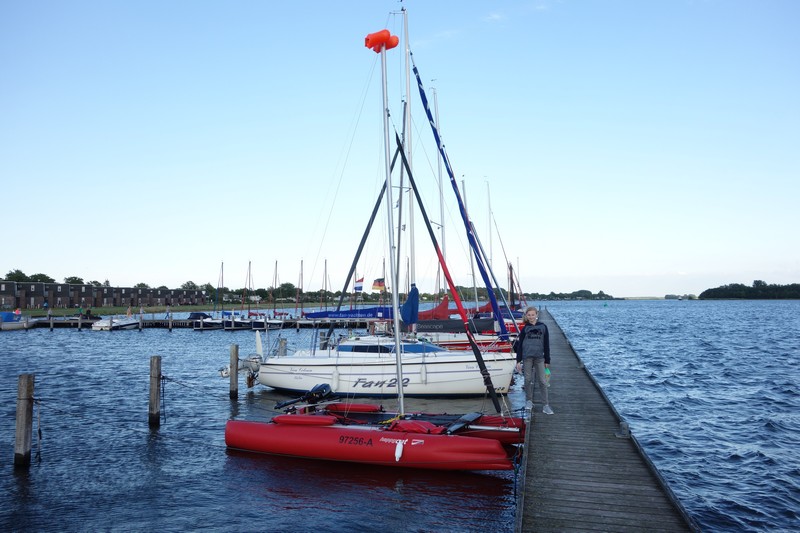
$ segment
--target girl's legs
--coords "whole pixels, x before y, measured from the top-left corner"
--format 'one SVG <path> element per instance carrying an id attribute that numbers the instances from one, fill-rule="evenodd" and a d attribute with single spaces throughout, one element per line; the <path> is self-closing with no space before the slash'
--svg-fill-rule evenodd
<path id="1" fill-rule="evenodd" d="M 523 361 L 524 389 L 526 402 L 527 401 L 533 402 L 533 389 L 534 367 L 534 360 L 531 358 L 524 358 Z"/>
<path id="2" fill-rule="evenodd" d="M 532 361 L 535 363 L 535 374 L 540 386 L 540 389 L 544 405 L 549 405 L 548 390 L 546 380 L 544 358 L 537 358 Z M 532 386 L 533 379 L 531 379 L 531 384 Z M 532 394 L 530 398 L 532 399 Z M 527 385 L 527 379 L 526 382 Z"/>

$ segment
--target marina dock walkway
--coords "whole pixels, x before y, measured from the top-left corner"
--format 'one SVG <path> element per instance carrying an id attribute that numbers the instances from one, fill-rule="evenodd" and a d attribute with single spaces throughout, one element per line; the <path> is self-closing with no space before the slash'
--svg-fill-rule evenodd
<path id="1" fill-rule="evenodd" d="M 671 532 L 699 530 L 682 508 L 640 449 L 635 439 L 616 435 L 621 431 L 620 418 L 588 372 L 550 313 L 542 308 L 539 319 L 548 326 L 550 334 L 552 385 L 550 392 L 550 402 L 555 412 L 552 416 L 544 415 L 538 391 L 534 394 L 534 409 L 528 435 L 522 475 L 524 486 L 518 494 L 516 530 L 525 532 L 568 531 L 626 531 Z"/>

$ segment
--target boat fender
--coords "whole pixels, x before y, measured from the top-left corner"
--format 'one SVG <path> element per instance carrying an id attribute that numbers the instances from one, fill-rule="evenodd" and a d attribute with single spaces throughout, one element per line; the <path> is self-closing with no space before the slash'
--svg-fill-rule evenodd
<path id="1" fill-rule="evenodd" d="M 254 386 L 256 379 L 256 373 L 250 371 L 247 373 L 246 380 L 246 384 L 247 388 L 251 388 Z"/>
<path id="2" fill-rule="evenodd" d="M 420 375 L 421 383 L 425 385 L 427 384 L 427 368 L 425 364 L 422 364 L 421 367 L 420 371 Z"/>
<path id="3" fill-rule="evenodd" d="M 339 373 L 338 369 L 335 368 L 333 372 L 331 386 L 331 388 L 334 392 L 338 390 L 339 386 Z"/>
<path id="4" fill-rule="evenodd" d="M 395 458 L 396 462 L 399 462 L 402 456 L 403 452 L 404 444 L 404 440 L 398 440 L 396 444 L 395 454 Z"/>

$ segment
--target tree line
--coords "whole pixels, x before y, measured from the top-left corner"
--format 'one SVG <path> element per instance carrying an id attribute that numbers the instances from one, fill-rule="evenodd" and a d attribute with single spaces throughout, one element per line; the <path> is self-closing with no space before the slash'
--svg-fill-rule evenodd
<path id="1" fill-rule="evenodd" d="M 699 296 L 700 299 L 800 299 L 800 284 L 790 284 L 786 285 L 768 284 L 761 280 L 755 280 L 750 288 L 743 284 L 730 284 L 705 290 Z"/>
<path id="2" fill-rule="evenodd" d="M 240 302 L 244 298 L 250 301 L 267 302 L 294 302 L 315 303 L 337 301 L 342 295 L 343 291 L 329 291 L 325 290 L 307 291 L 299 290 L 293 283 L 284 283 L 277 287 L 273 287 L 253 289 L 247 288 L 232 289 L 225 287 L 216 287 L 209 283 L 199 285 L 192 281 L 186 281 L 178 289 L 204 291 L 211 301 Z M 600 290 L 596 295 L 588 290 L 580 290 L 569 293 L 523 293 L 525 300 L 533 301 L 548 300 L 610 300 L 614 298 Z M 28 275 L 16 268 L 6 274 L 5 280 L 16 282 L 33 282 L 56 283 L 55 279 L 43 273 Z M 488 301 L 488 290 L 484 287 L 478 288 L 458 286 L 456 288 L 463 301 L 474 301 L 476 297 L 480 301 Z M 353 297 L 368 304 L 387 300 L 387 293 L 367 293 L 351 291 L 343 294 L 348 298 Z M 87 282 L 80 276 L 67 276 L 62 283 L 78 285 L 92 285 L 98 287 L 112 287 L 108 279 L 101 282 L 94 280 Z M 495 290 L 495 296 L 499 299 L 504 299 L 510 303 L 519 303 L 520 295 L 512 295 L 504 289 Z M 421 293 L 420 298 L 425 301 L 440 301 L 445 293 L 441 291 L 437 293 Z M 165 286 L 152 287 L 146 283 L 137 283 L 131 288 L 141 288 L 170 289 Z"/>

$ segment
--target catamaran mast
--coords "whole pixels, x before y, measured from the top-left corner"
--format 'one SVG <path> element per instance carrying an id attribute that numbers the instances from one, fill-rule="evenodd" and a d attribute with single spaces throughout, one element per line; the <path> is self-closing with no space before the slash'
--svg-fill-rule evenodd
<path id="1" fill-rule="evenodd" d="M 393 317 L 393 324 L 395 343 L 396 369 L 398 396 L 398 411 L 400 416 L 404 416 L 404 404 L 400 322 L 399 311 L 397 266 L 394 260 L 395 251 L 393 211 L 394 203 L 392 199 L 391 174 L 391 158 L 389 128 L 389 113 L 387 87 L 386 50 L 397 46 L 398 38 L 389 34 L 388 29 L 383 31 L 368 35 L 364 44 L 380 54 L 381 58 L 382 90 L 382 109 L 384 132 L 384 153 L 386 192 L 386 207 L 387 213 L 390 274 L 390 279 L 396 285 L 386 290 L 391 290 Z"/>

